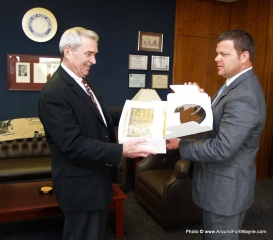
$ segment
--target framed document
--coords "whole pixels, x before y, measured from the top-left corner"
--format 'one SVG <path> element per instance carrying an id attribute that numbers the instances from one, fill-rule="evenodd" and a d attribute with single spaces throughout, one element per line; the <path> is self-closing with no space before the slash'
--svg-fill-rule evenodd
<path id="1" fill-rule="evenodd" d="M 33 66 L 33 82 L 36 83 L 46 83 L 47 81 L 47 64 L 45 63 L 34 63 Z"/>
<path id="2" fill-rule="evenodd" d="M 12 54 L 7 54 L 7 62 L 8 90 L 33 91 L 40 91 L 46 82 L 47 82 L 54 72 L 59 66 L 61 62 L 61 57 L 55 56 L 28 55 Z"/>
<path id="3" fill-rule="evenodd" d="M 130 54 L 129 57 L 129 69 L 132 70 L 147 70 L 148 60 L 148 55 L 136 55 Z"/>
<path id="4" fill-rule="evenodd" d="M 146 74 L 129 74 L 129 88 L 145 88 L 145 86 Z"/>
<path id="5" fill-rule="evenodd" d="M 157 89 L 168 89 L 168 75 L 166 74 L 159 75 L 155 74 L 152 74 L 152 87 L 150 88 Z"/>
<path id="6" fill-rule="evenodd" d="M 169 71 L 169 57 L 167 56 L 152 56 L 151 65 L 151 70 L 168 71 Z"/>
<path id="7" fill-rule="evenodd" d="M 138 38 L 138 51 L 145 51 L 158 52 L 162 52 L 163 46 L 163 34 L 159 33 L 147 32 L 139 31 Z"/>

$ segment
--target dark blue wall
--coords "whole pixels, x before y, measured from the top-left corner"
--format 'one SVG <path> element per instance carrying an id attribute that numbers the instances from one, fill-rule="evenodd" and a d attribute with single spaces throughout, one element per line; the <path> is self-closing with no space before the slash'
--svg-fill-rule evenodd
<path id="1" fill-rule="evenodd" d="M 2 3 L 0 9 L 0 31 L 1 35 L 0 54 L 0 120 L 37 116 L 37 102 L 39 91 L 8 91 L 7 86 L 7 66 L 6 57 L 8 53 L 17 54 L 50 55 L 59 55 L 58 45 L 62 33 L 67 29 L 75 26 L 79 26 L 94 30 L 100 35 L 99 52 L 97 56 L 97 64 L 92 66 L 89 77 L 101 94 L 107 106 L 112 107 L 119 106 L 123 106 L 126 99 L 131 99 L 140 89 L 128 88 L 128 77 L 129 73 L 146 73 L 146 88 L 151 88 L 151 77 L 152 73 L 163 74 L 169 74 L 169 85 L 172 81 L 172 68 L 175 18 L 175 0 L 120 0 L 116 1 L 110 0 L 68 0 L 64 1 L 58 0 L 53 1 L 43 0 L 30 0 L 26 1 L 18 0 L 9 0 Z M 40 43 L 30 40 L 24 33 L 22 29 L 22 18 L 27 11 L 35 7 L 39 7 L 46 8 L 54 14 L 57 20 L 58 28 L 56 35 L 49 42 Z M 138 31 L 142 31 L 163 33 L 163 53 L 147 52 L 140 52 L 137 50 L 138 38 Z M 148 71 L 136 71 L 128 70 L 128 62 L 129 54 L 144 54 L 148 55 Z M 150 69 L 152 55 L 157 55 L 170 56 L 170 71 L 166 72 L 152 71 Z M 166 96 L 171 90 L 157 90 L 162 100 L 166 100 Z"/>

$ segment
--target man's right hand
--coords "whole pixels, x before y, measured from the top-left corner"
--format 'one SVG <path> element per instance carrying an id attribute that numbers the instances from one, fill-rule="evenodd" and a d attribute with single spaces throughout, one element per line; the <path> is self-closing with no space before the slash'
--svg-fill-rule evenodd
<path id="1" fill-rule="evenodd" d="M 146 143 L 146 139 L 144 138 L 136 139 L 129 140 L 123 143 L 123 150 L 122 155 L 126 157 L 132 158 L 141 157 L 146 157 L 150 154 L 156 154 L 156 152 L 150 149 L 139 146 L 138 144 L 141 144 Z"/>

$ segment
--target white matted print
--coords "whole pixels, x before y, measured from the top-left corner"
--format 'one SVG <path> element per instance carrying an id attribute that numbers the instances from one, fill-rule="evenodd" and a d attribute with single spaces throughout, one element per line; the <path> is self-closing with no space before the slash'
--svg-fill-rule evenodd
<path id="1" fill-rule="evenodd" d="M 30 83 L 30 65 L 29 63 L 21 62 L 16 62 L 16 82 L 19 83 Z"/>

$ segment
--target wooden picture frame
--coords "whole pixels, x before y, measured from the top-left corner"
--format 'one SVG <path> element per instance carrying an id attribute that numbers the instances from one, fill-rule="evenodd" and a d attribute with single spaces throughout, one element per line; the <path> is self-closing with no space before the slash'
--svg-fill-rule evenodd
<path id="1" fill-rule="evenodd" d="M 7 54 L 7 84 L 8 90 L 21 91 L 40 91 L 44 85 L 50 78 L 55 71 L 59 66 L 61 62 L 61 57 L 59 56 L 30 55 L 12 54 Z"/>
<path id="2" fill-rule="evenodd" d="M 147 32 L 139 31 L 138 36 L 138 51 L 143 51 L 158 52 L 162 52 L 163 50 L 163 34 L 161 33 Z"/>

